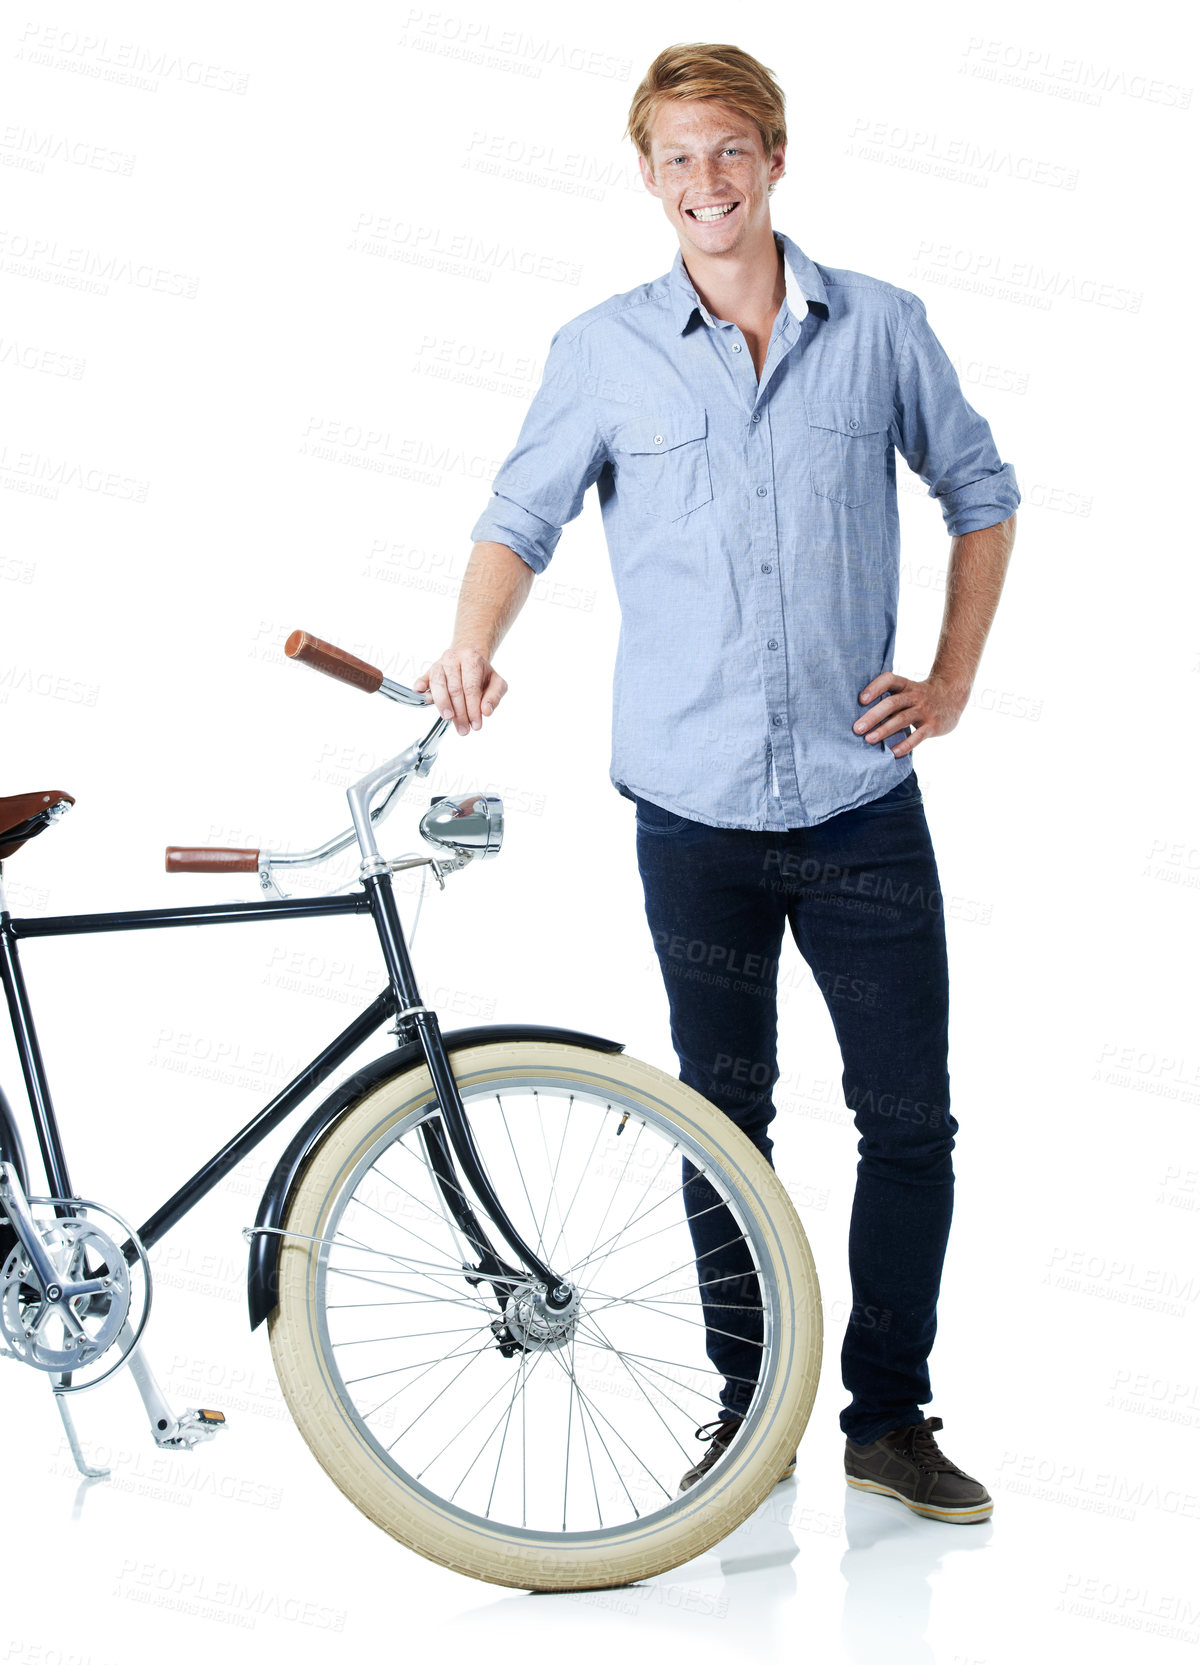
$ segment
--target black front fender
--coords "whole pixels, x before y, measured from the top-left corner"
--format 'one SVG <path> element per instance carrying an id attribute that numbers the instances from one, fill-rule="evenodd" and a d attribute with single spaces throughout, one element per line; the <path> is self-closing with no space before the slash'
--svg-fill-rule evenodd
<path id="1" fill-rule="evenodd" d="M 281 1227 L 290 1193 L 315 1146 L 339 1116 L 375 1087 L 424 1064 L 424 1054 L 418 1040 L 369 1063 L 355 1072 L 305 1121 L 281 1155 L 263 1193 L 255 1225 Z M 568 1029 L 531 1025 L 482 1025 L 449 1032 L 443 1038 L 447 1053 L 500 1041 L 535 1040 L 583 1046 L 603 1052 L 622 1052 L 623 1043 Z M 255 1329 L 273 1311 L 278 1299 L 277 1268 L 279 1236 L 269 1231 L 254 1233 L 249 1251 L 248 1290 L 250 1328 Z"/>

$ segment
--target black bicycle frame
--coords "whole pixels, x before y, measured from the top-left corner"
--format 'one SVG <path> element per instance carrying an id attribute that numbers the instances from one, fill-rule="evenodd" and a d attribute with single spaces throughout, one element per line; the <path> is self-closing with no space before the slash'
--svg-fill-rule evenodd
<path id="1" fill-rule="evenodd" d="M 452 1071 L 436 1013 L 421 1004 L 389 872 L 365 877 L 361 890 L 348 895 L 65 916 L 32 919 L 0 914 L 0 970 L 50 1196 L 70 1200 L 73 1191 L 19 958 L 18 941 L 31 938 L 361 913 L 373 915 L 390 981 L 388 987 L 249 1122 L 149 1217 L 136 1234 L 149 1249 L 391 1016 L 398 1016 L 397 1035 L 416 1033 L 437 1097 L 450 1150 L 441 1140 L 434 1171 L 447 1202 L 487 1268 L 503 1267 L 468 1202 L 450 1161 L 450 1153 L 493 1224 L 532 1275 L 544 1284 L 549 1305 L 566 1305 L 571 1296 L 560 1278 L 528 1247 L 510 1221 L 484 1170 Z M 137 1253 L 131 1239 L 122 1248 L 130 1261 Z"/>

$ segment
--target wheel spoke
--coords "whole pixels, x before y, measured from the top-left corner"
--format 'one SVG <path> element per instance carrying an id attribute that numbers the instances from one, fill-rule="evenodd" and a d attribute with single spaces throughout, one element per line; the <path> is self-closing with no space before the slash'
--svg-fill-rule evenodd
<path id="1" fill-rule="evenodd" d="M 659 1227 L 654 1231 L 639 1239 L 635 1239 L 632 1243 L 623 1244 L 620 1252 L 625 1253 L 634 1248 L 665 1232 L 677 1229 L 677 1222 L 671 1222 L 666 1225 Z M 696 1213 L 691 1219 L 698 1219 L 704 1215 L 726 1207 L 722 1201 Z M 589 1261 L 585 1261 L 573 1264 L 570 1270 L 570 1275 L 573 1276 L 578 1273 L 581 1267 L 587 1265 Z M 740 1241 L 740 1237 L 730 1241 Z M 610 1250 L 602 1258 L 607 1258 Z M 655 1208 L 662 1205 L 656 1203 Z"/>
<path id="2" fill-rule="evenodd" d="M 463 1366 L 462 1370 L 457 1373 L 448 1386 L 452 1386 L 480 1357 L 491 1350 L 493 1344 L 489 1342 L 476 1349 Z M 401 1431 L 391 1443 L 388 1448 L 389 1451 L 394 1448 L 395 1444 L 417 1424 L 428 1412 L 436 1401 L 431 1401 L 406 1428 Z M 415 1382 L 424 1378 L 415 1378 L 413 1383 L 406 1384 L 397 1393 L 405 1391 L 407 1387 L 415 1385 Z M 437 1362 L 446 1362 L 445 1358 Z M 448 1391 L 448 1388 L 443 1390 Z"/>
<path id="3" fill-rule="evenodd" d="M 616 1176 L 612 1192 L 598 1226 L 584 1263 L 594 1255 L 602 1231 L 618 1194 L 618 1190 L 635 1158 L 637 1147 L 643 1133 L 645 1124 L 639 1124 L 638 1131 L 626 1150 L 624 1165 Z"/>
<path id="4" fill-rule="evenodd" d="M 664 1291 L 653 1297 L 646 1297 L 647 1300 L 664 1301 L 668 1297 L 680 1294 L 691 1294 L 696 1289 L 706 1289 L 713 1288 L 722 1283 L 740 1281 L 745 1274 L 737 1273 L 720 1278 L 708 1279 L 675 1289 Z M 602 1299 L 616 1303 L 631 1302 L 639 1294 L 639 1289 L 635 1289 L 622 1296 L 602 1297 Z M 649 1287 L 649 1283 L 658 1281 L 657 1277 L 640 1287 Z M 658 1276 L 671 1275 L 667 1273 Z"/>
<path id="5" fill-rule="evenodd" d="M 618 1236 L 629 1231 L 637 1221 L 646 1217 L 641 1205 L 645 1202 L 645 1197 L 636 1202 Z M 646 1191 L 648 1196 L 656 1180 L 671 1157 L 678 1149 L 678 1145 L 673 1145 L 663 1156 L 662 1160 L 652 1180 L 647 1182 Z M 609 1248 L 601 1258 L 594 1269 L 598 1270 L 611 1255 L 618 1238 L 614 1238 Z"/>
<path id="6" fill-rule="evenodd" d="M 422 1370 L 422 1377 L 416 1377 L 410 1382 L 402 1385 L 392 1397 L 396 1397 L 420 1380 L 439 1365 L 463 1355 L 455 1349 L 429 1360 L 420 1360 L 408 1364 L 398 1365 L 356 1377 L 343 1377 L 344 1384 L 349 1388 L 365 1382 L 378 1380 L 384 1377 L 395 1376 L 411 1370 Z M 475 1348 L 471 1349 L 471 1358 L 493 1345 L 492 1337 Z"/>
<path id="7" fill-rule="evenodd" d="M 647 1401 L 659 1421 L 678 1446 L 685 1457 L 689 1455 L 667 1423 L 651 1399 L 645 1388 L 637 1379 L 626 1355 L 613 1347 L 598 1325 L 594 1325 L 603 1342 L 618 1359 Z"/>
<path id="8" fill-rule="evenodd" d="M 489 1519 L 500 1468 L 503 1457 L 504 1439 L 511 1421 L 512 1410 L 523 1381 L 522 1372 L 518 1369 L 514 1374 L 513 1388 L 505 1416 L 505 1433 L 501 1435 L 500 1445 L 497 1454 L 496 1466 L 485 1512 Z"/>
<path id="9" fill-rule="evenodd" d="M 559 1233 L 550 1249 L 547 1260 L 552 1260 L 563 1237 L 567 1220 L 572 1213 L 581 1188 L 589 1170 L 594 1153 L 602 1135 L 610 1106 L 606 1106 L 604 1115 L 598 1118 L 597 1129 L 590 1148 L 584 1160 L 576 1186 L 566 1211 L 562 1218 Z"/>
<path id="10" fill-rule="evenodd" d="M 647 1288 L 662 1277 L 671 1276 L 682 1271 L 690 1264 L 694 1266 L 694 1260 L 688 1262 L 684 1262 L 671 1268 L 666 1272 L 659 1274 L 654 1278 L 647 1281 L 641 1288 Z M 727 1240 L 722 1244 L 708 1251 L 710 1255 L 737 1244 L 746 1242 L 744 1235 L 739 1234 L 738 1236 Z M 624 1299 L 624 1297 L 600 1297 L 604 1299 Z M 599 1292 L 589 1291 L 594 1296 Z M 637 1294 L 637 1289 L 630 1294 Z"/>
<path id="11" fill-rule="evenodd" d="M 334 1266 L 328 1266 L 325 1271 L 339 1274 L 353 1281 L 368 1283 L 383 1288 L 414 1296 L 416 1300 L 425 1303 L 441 1303 L 463 1307 L 473 1311 L 487 1310 L 478 1298 L 452 1297 L 446 1294 L 440 1287 L 429 1293 L 422 1294 L 417 1291 L 382 1282 L 379 1277 L 357 1272 L 351 1269 Z"/>
<path id="12" fill-rule="evenodd" d="M 581 1401 L 580 1408 L 580 1426 L 582 1431 L 596 1509 L 598 1526 L 603 1526 L 603 1517 L 587 1431 L 587 1422 Z M 571 1390 L 572 1403 L 577 1395 L 577 1387 L 574 1372 L 574 1351 L 575 1341 L 572 1337 Z"/>
<path id="13" fill-rule="evenodd" d="M 440 1253 L 439 1247 L 408 1226 L 395 1219 L 361 1198 L 356 1197 L 353 1201 L 353 1206 L 364 1209 L 382 1219 L 385 1223 L 405 1232 L 414 1237 L 417 1241 L 435 1253 Z"/>
<path id="14" fill-rule="evenodd" d="M 438 1275 L 461 1281 L 469 1274 L 481 1278 L 477 1270 L 449 1260 L 430 1262 L 411 1256 L 405 1256 L 364 1243 L 359 1239 L 336 1233 L 332 1237 L 315 1240 L 329 1245 L 358 1249 L 391 1260 L 404 1267 L 446 1269 Z M 492 1283 L 514 1283 L 524 1281 L 520 1278 L 498 1274 L 486 1276 L 485 1281 Z"/>
<path id="15" fill-rule="evenodd" d="M 577 1388 L 583 1405 L 588 1406 L 594 1414 L 610 1428 L 620 1442 L 660 1490 L 670 1499 L 671 1494 L 661 1483 L 653 1469 L 641 1459 L 629 1443 L 611 1421 L 592 1402 L 590 1398 L 581 1388 Z M 573 1380 L 557 1353 L 551 1352 L 549 1356 L 553 1357 L 563 1371 Z M 611 1454 L 608 1455 L 611 1463 Z"/>
<path id="16" fill-rule="evenodd" d="M 469 1332 L 473 1334 L 478 1333 L 478 1325 L 468 1327 L 464 1326 L 438 1330 L 406 1332 L 400 1335 L 357 1338 L 333 1344 L 339 1347 L 382 1344 L 386 1342 L 393 1342 L 423 1338 L 439 1335 L 460 1334 Z"/>
<path id="17" fill-rule="evenodd" d="M 501 1097 L 497 1092 L 496 1097 L 500 1110 L 501 1119 L 529 1210 L 530 1217 L 537 1235 L 538 1252 L 541 1258 L 545 1260 L 545 1249 L 537 1219 L 537 1215 L 527 1185 L 523 1168 L 512 1139 L 511 1131 Z"/>
<path id="18" fill-rule="evenodd" d="M 551 1205 L 556 1198 L 557 1160 L 552 1171 L 540 1097 L 535 1089 L 533 1094 L 538 1116 L 539 1129 L 548 1177 L 545 1205 L 538 1226 L 539 1243 L 544 1243 L 545 1233 L 548 1228 L 548 1218 Z M 560 1160 L 570 1120 L 569 1105 L 567 1112 L 563 1117 L 563 1132 L 559 1147 L 558 1160 Z"/>
<path id="19" fill-rule="evenodd" d="M 466 1430 L 464 1428 L 456 1431 L 437 1453 L 424 1464 L 417 1477 L 422 1478 L 439 1458 L 458 1440 Z M 490 1432 L 483 1444 L 456 1487 L 450 1495 L 452 1500 L 455 1496 L 484 1450 L 491 1437 Z M 478 1408 L 477 1414 L 482 1411 L 504 1392 L 504 1384 L 501 1384 Z M 519 1370 L 515 1375 L 513 1394 L 514 1398 L 518 1388 L 522 1383 L 522 1377 Z M 526 1375 L 531 1376 L 542 1355 L 538 1355 L 533 1365 L 528 1368 Z M 505 1415 L 504 1411 L 493 1425 L 492 1432 Z M 529 1356 L 523 1355 L 523 1359 Z"/>
<path id="20" fill-rule="evenodd" d="M 689 1366 L 676 1360 L 666 1360 L 625 1349 L 619 1349 L 606 1342 L 591 1341 L 585 1336 L 577 1336 L 578 1344 L 616 1353 L 623 1358 L 637 1359 L 641 1361 L 652 1361 L 657 1364 L 670 1365 L 683 1369 L 702 1368 Z M 743 1377 L 733 1374 L 727 1376 L 710 1366 L 712 1376 L 715 1382 L 730 1381 L 751 1385 L 758 1379 Z M 702 1397 L 712 1399 L 712 1387 L 706 1390 L 693 1389 L 676 1378 L 665 1378 L 675 1382 L 677 1386 L 684 1387 Z M 643 1362 L 643 1368 L 650 1369 L 650 1364 Z"/>

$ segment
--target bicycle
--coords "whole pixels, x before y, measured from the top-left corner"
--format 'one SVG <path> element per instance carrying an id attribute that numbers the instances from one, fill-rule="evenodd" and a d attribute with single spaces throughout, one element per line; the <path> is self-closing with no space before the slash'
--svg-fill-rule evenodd
<path id="1" fill-rule="evenodd" d="M 78 1469 L 92 1477 L 70 1415 L 69 1400 L 129 1366 L 160 1448 L 188 1451 L 221 1432 L 224 1414 L 211 1408 L 169 1409 L 141 1345 L 153 1298 L 149 1249 L 386 1022 L 395 1045 L 341 1082 L 300 1125 L 273 1170 L 247 1238 L 250 1327 L 265 1323 L 282 1393 L 305 1441 L 332 1481 L 378 1526 L 430 1560 L 493 1583 L 542 1592 L 626 1584 L 681 1565 L 735 1530 L 765 1498 L 803 1435 L 815 1397 L 823 1342 L 820 1295 L 812 1254 L 791 1200 L 768 1162 L 719 1110 L 665 1071 L 626 1056 L 621 1043 L 576 1030 L 510 1023 L 443 1031 L 419 993 L 392 878 L 416 867 L 437 880 L 500 851 L 504 806 L 488 793 L 433 798 L 419 829 L 436 854 L 381 855 L 376 833 L 407 781 L 428 776 L 449 721 L 439 718 L 422 738 L 348 788 L 352 827 L 310 852 L 168 847 L 168 871 L 257 873 L 260 900 L 129 912 L 14 919 L 0 897 L 0 968 L 47 1186 L 34 1195 L 14 1111 L 0 1092 L 0 1351 L 48 1375 Z M 81 1197 L 72 1185 L 21 966 L 19 944 L 38 937 L 369 913 L 388 975 L 380 995 L 136 1230 L 111 1207 Z M 762 1359 L 741 1432 L 700 1482 L 677 1496 L 678 1474 L 695 1459 L 684 1443 L 723 1383 L 705 1355 L 705 1334 L 736 1308 Z M 298 630 L 284 644 L 288 657 L 408 707 L 430 700 L 341 650 Z M 697 1270 L 688 1217 L 716 1208 L 747 1260 L 738 1291 Z M 59 791 L 0 799 L 0 862 L 59 819 L 75 800 Z M 361 862 L 350 888 L 289 897 L 278 882 L 290 869 L 315 868 L 357 843 Z"/>

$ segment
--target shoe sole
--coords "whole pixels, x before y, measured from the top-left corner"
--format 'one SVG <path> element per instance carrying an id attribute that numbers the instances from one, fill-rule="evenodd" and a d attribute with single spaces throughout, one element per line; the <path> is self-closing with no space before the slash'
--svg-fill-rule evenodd
<path id="1" fill-rule="evenodd" d="M 939 1508 L 914 1502 L 895 1489 L 873 1482 L 846 1475 L 847 1484 L 860 1490 L 891 1497 L 903 1503 L 911 1510 L 925 1517 L 952 1523 L 969 1523 L 988 1519 L 992 1515 L 993 1504 L 990 1500 L 985 1504 L 968 1506 L 958 1509 Z"/>

